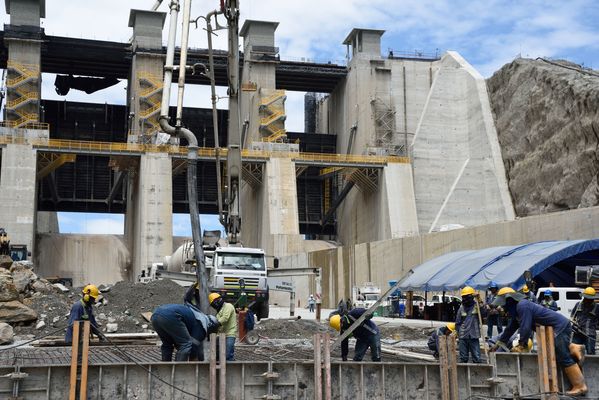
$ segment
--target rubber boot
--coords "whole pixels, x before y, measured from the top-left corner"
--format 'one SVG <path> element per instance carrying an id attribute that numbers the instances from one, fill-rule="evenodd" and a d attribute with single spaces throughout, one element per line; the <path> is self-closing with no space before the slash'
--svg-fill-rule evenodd
<path id="1" fill-rule="evenodd" d="M 583 345 L 573 344 L 575 343 L 570 343 L 569 348 L 570 353 L 573 358 L 577 363 L 581 369 L 582 369 L 585 357 L 585 349 Z"/>
<path id="2" fill-rule="evenodd" d="M 584 377 L 580 368 L 576 363 L 572 365 L 564 368 L 564 371 L 568 380 L 572 386 L 570 390 L 566 392 L 566 395 L 571 396 L 584 396 L 588 391 L 587 387 L 585 383 Z"/>

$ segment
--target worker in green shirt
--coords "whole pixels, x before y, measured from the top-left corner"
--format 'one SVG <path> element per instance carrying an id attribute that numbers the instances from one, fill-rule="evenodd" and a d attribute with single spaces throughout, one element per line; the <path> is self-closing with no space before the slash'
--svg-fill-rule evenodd
<path id="1" fill-rule="evenodd" d="M 237 323 L 237 318 L 235 308 L 232 304 L 225 302 L 223 298 L 217 293 L 210 293 L 209 298 L 209 302 L 212 308 L 214 308 L 217 312 L 216 317 L 220 325 L 218 329 L 218 333 L 224 333 L 226 336 L 226 361 L 234 361 L 234 354 L 235 342 L 238 330 Z"/>

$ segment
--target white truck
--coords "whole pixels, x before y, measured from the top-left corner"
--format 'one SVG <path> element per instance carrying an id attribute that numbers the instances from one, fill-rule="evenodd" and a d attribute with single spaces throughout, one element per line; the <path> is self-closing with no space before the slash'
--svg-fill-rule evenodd
<path id="1" fill-rule="evenodd" d="M 354 286 L 352 289 L 352 301 L 355 307 L 359 307 L 367 309 L 369 308 L 380 299 L 381 295 L 381 289 L 372 282 L 366 282 L 361 286 Z"/>

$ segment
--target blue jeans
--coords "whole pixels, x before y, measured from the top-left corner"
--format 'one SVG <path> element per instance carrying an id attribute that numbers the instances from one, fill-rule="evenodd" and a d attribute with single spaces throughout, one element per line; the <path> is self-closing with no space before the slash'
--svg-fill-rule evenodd
<path id="1" fill-rule="evenodd" d="M 459 338 L 459 363 L 468 363 L 469 357 L 471 355 L 473 363 L 480 363 L 480 344 L 478 338 L 470 339 Z"/>
<path id="2" fill-rule="evenodd" d="M 381 361 L 381 354 L 380 333 L 369 335 L 367 339 L 358 338 L 355 345 L 355 354 L 353 360 L 356 361 L 362 361 L 368 348 L 370 348 L 372 361 L 376 362 Z"/>
<path id="3" fill-rule="evenodd" d="M 175 361 L 188 361 L 197 359 L 203 361 L 203 349 L 201 343 L 191 337 L 184 322 L 173 316 L 167 316 L 154 313 L 152 316 L 151 321 L 154 329 L 162 341 L 161 350 L 161 357 L 162 361 L 172 361 L 173 348 L 177 348 L 177 352 L 175 357 Z"/>
<path id="4" fill-rule="evenodd" d="M 568 367 L 575 364 L 575 362 L 570 353 L 569 347 L 571 334 L 571 325 L 569 324 L 560 334 L 556 336 L 554 340 L 555 346 L 556 360 L 559 365 L 563 367 Z"/>
<path id="5" fill-rule="evenodd" d="M 226 361 L 235 361 L 234 355 L 235 345 L 236 338 L 227 336 L 226 339 Z M 220 354 L 219 347 L 219 342 L 217 337 L 217 360 L 218 358 L 218 354 Z"/>
<path id="6" fill-rule="evenodd" d="M 497 330 L 499 335 L 503 332 L 503 327 L 501 323 L 501 319 L 500 319 L 498 314 L 493 314 L 495 315 L 489 315 L 487 318 L 487 337 L 490 338 L 494 337 L 493 333 L 493 327 L 497 325 Z"/>

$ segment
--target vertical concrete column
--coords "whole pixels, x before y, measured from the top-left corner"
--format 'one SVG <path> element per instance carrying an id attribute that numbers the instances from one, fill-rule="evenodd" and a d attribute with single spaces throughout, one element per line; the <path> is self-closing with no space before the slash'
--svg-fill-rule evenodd
<path id="1" fill-rule="evenodd" d="M 142 270 L 154 263 L 162 262 L 164 256 L 172 254 L 172 160 L 168 154 L 160 153 L 149 153 L 141 156 L 138 174 L 130 174 L 129 188 L 125 226 L 126 241 L 131 251 L 132 269 L 129 274 L 130 280 L 136 280 Z"/>
<path id="2" fill-rule="evenodd" d="M 0 174 L 0 213 L 0 227 L 5 228 L 13 244 L 25 244 L 33 254 L 35 242 L 36 222 L 36 176 L 37 154 L 31 145 L 9 144 L 2 150 L 2 158 Z"/>
<path id="3" fill-rule="evenodd" d="M 132 9 L 130 13 L 129 26 L 133 28 L 132 47 L 133 54 L 128 87 L 128 102 L 130 114 L 128 141 L 136 143 L 151 143 L 159 129 L 159 122 L 160 106 L 162 98 L 164 58 L 162 52 L 162 29 L 164 24 L 166 13 L 154 11 Z"/>
<path id="4" fill-rule="evenodd" d="M 244 60 L 242 74 L 242 90 L 240 98 L 241 120 L 249 120 L 247 137 L 245 142 L 247 148 L 252 141 L 259 141 L 263 135 L 260 132 L 261 115 L 260 110 L 262 99 L 273 95 L 276 87 L 276 66 L 278 62 L 278 52 L 275 47 L 275 32 L 279 22 L 246 20 L 239 33 L 244 39 Z"/>
<path id="5" fill-rule="evenodd" d="M 11 121 L 11 126 L 18 127 L 23 127 L 30 123 L 39 121 L 39 115 L 41 84 L 41 46 L 43 30 L 40 26 L 40 18 L 45 18 L 45 0 L 5 0 L 6 11 L 10 16 L 10 24 L 5 26 L 5 33 L 4 40 L 8 48 L 5 113 L 4 117 L 7 121 Z"/>

